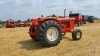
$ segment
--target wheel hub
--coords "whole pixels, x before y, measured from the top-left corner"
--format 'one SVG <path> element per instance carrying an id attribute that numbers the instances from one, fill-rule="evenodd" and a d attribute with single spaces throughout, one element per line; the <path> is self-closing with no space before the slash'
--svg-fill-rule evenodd
<path id="1" fill-rule="evenodd" d="M 77 32 L 77 36 L 76 34 L 77 38 L 80 38 L 80 32 Z"/>
<path id="2" fill-rule="evenodd" d="M 47 31 L 47 39 L 50 41 L 55 41 L 58 37 L 59 34 L 58 29 L 54 27 L 50 27 Z"/>

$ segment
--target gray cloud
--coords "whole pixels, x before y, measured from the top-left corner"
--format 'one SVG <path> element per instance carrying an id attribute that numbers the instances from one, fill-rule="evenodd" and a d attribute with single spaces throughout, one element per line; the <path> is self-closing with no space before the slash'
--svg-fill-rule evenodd
<path id="1" fill-rule="evenodd" d="M 69 13 L 69 11 L 74 11 L 72 12 L 79 13 L 77 12 L 88 15 L 93 15 L 100 18 L 100 10 L 99 12 L 100 8 L 100 0 L 0 0 L 0 20 L 6 20 L 10 18 L 12 18 L 16 20 L 20 19 L 23 20 L 27 19 L 28 18 L 36 17 L 40 17 L 41 14 L 42 16 L 42 14 L 46 16 L 52 14 L 50 13 L 55 13 L 57 15 L 63 15 L 63 11 L 66 7 L 67 16 Z"/>

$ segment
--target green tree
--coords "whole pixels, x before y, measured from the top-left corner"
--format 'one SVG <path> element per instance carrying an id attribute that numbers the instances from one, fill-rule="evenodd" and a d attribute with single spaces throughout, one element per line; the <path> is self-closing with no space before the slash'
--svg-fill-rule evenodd
<path id="1" fill-rule="evenodd" d="M 31 22 L 30 17 L 29 19 L 28 17 L 27 22 Z"/>
<path id="2" fill-rule="evenodd" d="M 13 20 L 11 18 L 8 20 Z"/>
<path id="3" fill-rule="evenodd" d="M 17 20 L 17 22 L 21 22 L 21 20 Z"/>
<path id="4" fill-rule="evenodd" d="M 98 17 L 93 17 L 94 20 L 98 20 Z"/>
<path id="5" fill-rule="evenodd" d="M 2 21 L 0 19 L 0 24 L 2 24 Z"/>

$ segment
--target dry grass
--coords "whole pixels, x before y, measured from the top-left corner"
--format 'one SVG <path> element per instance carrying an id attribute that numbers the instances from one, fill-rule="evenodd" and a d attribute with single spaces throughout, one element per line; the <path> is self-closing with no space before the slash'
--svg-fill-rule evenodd
<path id="1" fill-rule="evenodd" d="M 29 35 L 27 32 L 28 32 L 29 27 L 25 27 L 13 28 L 1 28 L 0 31 L 0 56 L 100 56 L 100 35 L 99 37 L 100 31 L 100 21 L 98 20 L 96 21 L 94 22 L 96 23 L 89 23 L 80 27 L 76 27 L 74 28 L 78 28 L 82 30 L 83 34 L 82 39 L 78 41 L 73 41 L 71 37 L 71 34 L 69 33 L 66 34 L 61 41 L 59 45 L 52 47 L 48 48 L 42 47 L 42 45 L 38 42 L 31 40 L 30 36 Z"/>

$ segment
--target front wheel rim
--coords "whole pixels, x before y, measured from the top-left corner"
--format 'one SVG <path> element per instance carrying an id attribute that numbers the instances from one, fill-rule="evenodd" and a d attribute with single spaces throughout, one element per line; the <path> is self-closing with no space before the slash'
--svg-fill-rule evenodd
<path id="1" fill-rule="evenodd" d="M 77 32 L 76 37 L 79 38 L 80 38 L 81 35 L 80 32 Z"/>
<path id="2" fill-rule="evenodd" d="M 50 41 L 54 41 L 58 38 L 59 32 L 57 28 L 55 27 L 50 27 L 47 31 L 47 39 Z"/>

